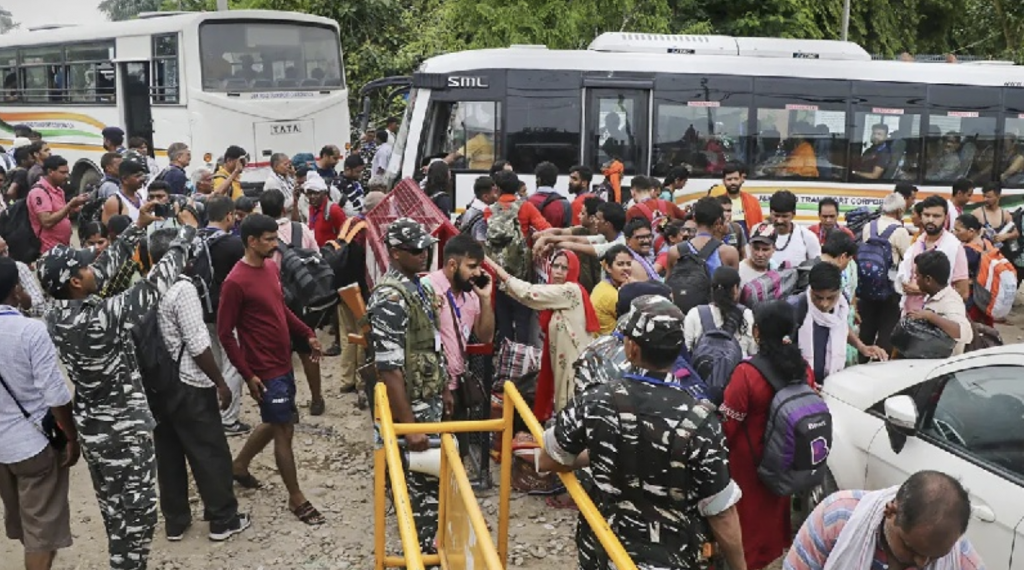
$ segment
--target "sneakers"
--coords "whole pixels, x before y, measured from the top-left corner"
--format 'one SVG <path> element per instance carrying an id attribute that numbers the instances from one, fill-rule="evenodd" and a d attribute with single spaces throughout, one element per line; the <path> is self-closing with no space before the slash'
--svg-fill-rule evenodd
<path id="1" fill-rule="evenodd" d="M 191 523 L 182 526 L 168 525 L 165 530 L 166 532 L 166 537 L 169 542 L 177 542 L 182 541 L 186 532 L 191 527 Z"/>
<path id="2" fill-rule="evenodd" d="M 217 542 L 224 541 L 237 534 L 239 534 L 247 529 L 251 526 L 251 520 L 248 514 L 238 513 L 234 518 L 227 522 L 211 522 L 210 527 L 209 540 Z"/>
<path id="3" fill-rule="evenodd" d="M 326 357 L 335 357 L 341 355 L 341 348 L 338 343 L 334 343 L 329 347 L 322 351 L 322 355 Z"/>
<path id="4" fill-rule="evenodd" d="M 224 430 L 227 436 L 238 436 L 245 435 L 252 431 L 252 427 L 251 426 L 240 421 L 237 421 L 232 424 L 224 426 Z"/>

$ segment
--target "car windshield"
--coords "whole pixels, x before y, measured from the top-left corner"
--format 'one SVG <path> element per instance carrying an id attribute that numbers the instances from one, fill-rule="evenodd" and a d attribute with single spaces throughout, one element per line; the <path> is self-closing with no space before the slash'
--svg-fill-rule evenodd
<path id="1" fill-rule="evenodd" d="M 331 27 L 301 23 L 283 23 L 260 21 L 215 21 L 204 23 L 200 29 L 200 45 L 202 61 L 203 87 L 205 91 L 238 92 L 265 92 L 344 87 L 338 34 Z"/>

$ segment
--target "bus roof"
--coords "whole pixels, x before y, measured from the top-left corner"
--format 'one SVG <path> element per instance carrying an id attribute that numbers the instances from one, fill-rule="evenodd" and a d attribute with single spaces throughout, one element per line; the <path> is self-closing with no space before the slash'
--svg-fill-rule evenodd
<path id="1" fill-rule="evenodd" d="M 515 46 L 510 48 L 472 50 L 441 55 L 425 60 L 418 71 L 433 74 L 447 74 L 490 69 L 557 70 L 679 74 L 684 73 L 776 77 L 790 77 L 932 84 L 994 86 L 1024 86 L 1024 66 L 940 64 L 892 61 L 843 61 L 839 66 L 835 60 L 729 55 L 697 55 L 674 53 L 629 53 L 586 50 L 552 50 L 542 46 Z"/>
<path id="2" fill-rule="evenodd" d="M 178 31 L 195 26 L 204 21 L 215 20 L 237 20 L 237 19 L 304 22 L 327 25 L 337 30 L 338 24 L 332 19 L 300 13 L 264 10 L 233 10 L 229 11 L 218 11 L 175 13 L 157 16 L 149 13 L 146 18 L 86 25 L 65 25 L 44 29 L 20 30 L 0 35 L 0 49 L 7 47 L 18 47 L 69 42 L 83 42 L 138 35 L 150 35 Z"/>
<path id="3" fill-rule="evenodd" d="M 770 58 L 847 60 L 870 61 L 872 56 L 855 42 L 828 40 L 751 37 L 737 37 L 718 35 L 681 35 L 626 32 L 607 32 L 601 34 L 591 42 L 587 49 L 594 51 L 625 53 L 673 54 L 692 55 L 732 55 Z"/>

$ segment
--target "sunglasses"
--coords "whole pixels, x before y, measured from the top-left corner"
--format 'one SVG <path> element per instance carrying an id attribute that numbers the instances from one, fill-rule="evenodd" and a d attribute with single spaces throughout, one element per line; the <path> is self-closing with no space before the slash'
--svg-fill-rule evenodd
<path id="1" fill-rule="evenodd" d="M 405 252 L 410 254 L 416 256 L 422 255 L 426 250 L 426 248 L 399 247 L 398 249 Z"/>

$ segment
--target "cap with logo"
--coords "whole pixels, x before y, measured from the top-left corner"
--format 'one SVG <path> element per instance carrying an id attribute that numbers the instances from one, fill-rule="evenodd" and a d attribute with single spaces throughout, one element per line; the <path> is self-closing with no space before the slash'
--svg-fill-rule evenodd
<path id="1" fill-rule="evenodd" d="M 777 237 L 777 233 L 774 225 L 770 223 L 765 222 L 757 225 L 751 230 L 748 242 L 751 243 L 758 242 L 775 245 Z"/>

